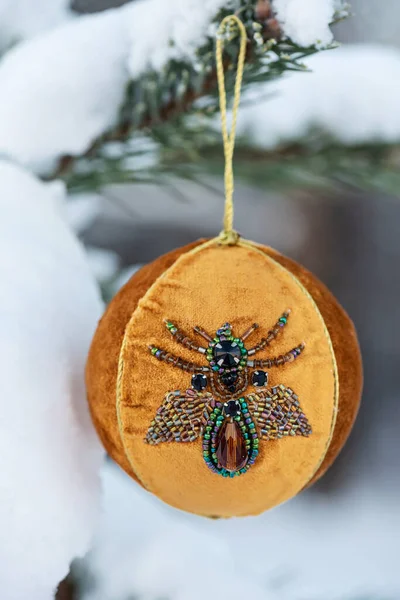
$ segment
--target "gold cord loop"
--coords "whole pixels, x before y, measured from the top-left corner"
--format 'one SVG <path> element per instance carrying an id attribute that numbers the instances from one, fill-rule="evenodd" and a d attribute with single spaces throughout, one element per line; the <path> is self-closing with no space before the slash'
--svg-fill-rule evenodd
<path id="1" fill-rule="evenodd" d="M 233 228 L 233 218 L 234 214 L 233 197 L 234 186 L 233 165 L 233 156 L 235 143 L 236 127 L 243 75 L 247 41 L 247 35 L 245 27 L 241 20 L 235 15 L 229 15 L 222 20 L 218 29 L 216 45 L 216 63 L 218 84 L 222 134 L 225 160 L 224 182 L 225 186 L 225 201 L 223 225 L 223 229 L 219 237 L 219 243 L 230 245 L 235 245 L 239 239 L 239 235 Z M 224 36 L 226 30 L 229 25 L 235 25 L 238 27 L 240 36 L 240 46 L 234 91 L 234 98 L 232 112 L 232 120 L 230 132 L 228 134 L 227 119 L 227 107 L 223 60 Z"/>

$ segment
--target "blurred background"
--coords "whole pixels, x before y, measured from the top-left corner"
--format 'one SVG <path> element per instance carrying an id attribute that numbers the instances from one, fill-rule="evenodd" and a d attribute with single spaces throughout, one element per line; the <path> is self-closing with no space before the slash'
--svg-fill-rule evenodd
<path id="1" fill-rule="evenodd" d="M 397 381 L 400 348 L 397 337 L 400 312 L 400 190 L 397 186 L 398 148 L 385 121 L 386 139 L 368 139 L 352 146 L 336 139 L 331 154 L 319 142 L 310 146 L 309 141 L 317 139 L 311 132 L 305 145 L 309 162 L 299 161 L 295 149 L 289 161 L 283 148 L 269 149 L 264 161 L 259 145 L 250 159 L 246 150 L 252 143 L 252 128 L 243 126 L 236 156 L 236 226 L 243 236 L 271 246 L 306 266 L 328 286 L 355 322 L 363 354 L 365 383 L 362 407 L 350 438 L 339 458 L 322 480 L 295 499 L 260 517 L 216 522 L 177 512 L 143 491 L 109 460 L 103 472 L 104 510 L 92 550 L 86 558 L 75 561 L 69 579 L 60 589 L 58 597 L 91 600 L 243 600 L 398 600 L 400 596 L 397 541 L 400 535 L 399 403 Z M 188 166 L 184 177 L 178 156 L 167 159 L 162 179 L 118 183 L 118 177 L 104 178 L 99 185 L 92 185 L 92 180 L 66 176 L 72 191 L 67 209 L 69 220 L 85 245 L 94 272 L 107 302 L 138 266 L 196 238 L 216 235 L 219 231 L 223 207 L 222 161 L 201 162 L 201 170 Z M 378 4 L 370 0 L 353 0 L 350 17 L 333 25 L 334 37 L 345 46 L 356 45 L 361 51 L 399 51 L 400 4 L 394 0 Z M 120 0 L 74 0 L 73 9 L 78 13 L 92 13 L 125 3 Z M 150 166 L 158 160 L 148 138 L 134 158 Z M 381 68 L 395 98 L 399 95 L 400 80 L 391 76 L 382 57 Z M 267 100 L 262 106 L 262 124 L 268 131 L 270 116 Z M 371 86 L 378 75 L 376 64 L 365 76 Z M 370 101 L 379 115 L 380 106 L 371 90 Z M 313 156 L 325 160 L 323 167 L 314 167 Z M 351 94 L 350 89 L 341 89 L 341 95 Z"/>

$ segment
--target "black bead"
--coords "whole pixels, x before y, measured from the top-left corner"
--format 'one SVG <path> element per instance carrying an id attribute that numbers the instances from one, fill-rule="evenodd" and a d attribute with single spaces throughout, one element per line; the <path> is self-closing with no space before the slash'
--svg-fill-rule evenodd
<path id="1" fill-rule="evenodd" d="M 241 352 L 240 348 L 237 343 L 229 340 L 225 340 L 217 343 L 214 347 L 213 352 L 213 356 L 216 363 L 219 367 L 229 369 L 235 367 L 239 364 L 241 357 Z"/>
<path id="2" fill-rule="evenodd" d="M 227 416 L 231 416 L 232 417 L 236 416 L 240 414 L 240 403 L 236 400 L 231 400 L 224 404 L 224 411 Z"/>
<path id="3" fill-rule="evenodd" d="M 194 374 L 191 381 L 193 389 L 197 390 L 195 391 L 200 391 L 206 388 L 207 384 L 207 377 L 203 374 Z"/>
<path id="4" fill-rule="evenodd" d="M 236 384 L 238 377 L 238 376 L 237 372 L 227 371 L 226 372 L 222 374 L 220 378 L 222 383 L 227 387 L 229 391 L 234 391 L 236 388 Z"/>
<path id="5" fill-rule="evenodd" d="M 267 385 L 268 379 L 268 373 L 264 371 L 258 371 L 258 370 L 253 372 L 252 377 L 252 382 L 255 387 L 262 387 Z"/>

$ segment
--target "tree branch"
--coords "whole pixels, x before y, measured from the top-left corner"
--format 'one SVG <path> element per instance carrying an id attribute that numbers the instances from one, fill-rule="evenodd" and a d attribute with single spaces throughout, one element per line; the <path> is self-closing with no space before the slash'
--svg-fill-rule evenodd
<path id="1" fill-rule="evenodd" d="M 73 170 L 76 162 L 83 158 L 95 158 L 108 142 L 127 140 L 136 131 L 158 129 L 165 123 L 191 111 L 195 102 L 201 98 L 212 98 L 212 105 L 208 105 L 207 113 L 218 111 L 218 103 L 216 93 L 217 84 L 214 53 L 214 36 L 207 38 L 206 43 L 197 49 L 195 64 L 174 60 L 169 61 L 162 71 L 148 71 L 139 79 L 131 81 L 128 86 L 124 103 L 120 111 L 120 116 L 117 125 L 96 140 L 82 157 L 66 155 L 61 158 L 56 169 L 49 178 L 65 177 Z M 244 21 L 248 34 L 248 40 L 244 86 L 256 82 L 272 80 L 291 70 L 306 70 L 301 60 L 318 51 L 316 47 L 303 48 L 287 40 L 278 40 L 282 34 L 275 19 L 271 19 L 271 13 L 263 13 L 257 17 L 255 1 L 240 0 L 240 7 L 236 12 Z M 235 33 L 225 48 L 226 55 L 225 66 L 227 73 L 227 89 L 232 88 L 234 83 L 232 68 L 236 63 L 238 43 Z M 215 15 L 212 21 L 215 25 L 231 11 L 223 9 Z"/>

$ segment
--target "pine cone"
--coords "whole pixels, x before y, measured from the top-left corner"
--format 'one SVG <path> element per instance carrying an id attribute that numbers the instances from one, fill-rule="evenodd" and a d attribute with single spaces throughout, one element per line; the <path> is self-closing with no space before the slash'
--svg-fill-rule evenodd
<path id="1" fill-rule="evenodd" d="M 258 22 L 262 25 L 263 29 L 263 39 L 269 39 L 273 38 L 277 40 L 281 38 L 282 32 L 278 20 L 274 17 L 270 0 L 257 0 L 255 8 L 255 16 Z"/>
<path id="2" fill-rule="evenodd" d="M 272 15 L 272 10 L 271 5 L 269 0 L 257 0 L 257 3 L 255 7 L 255 15 L 258 21 L 263 22 L 270 18 Z"/>

